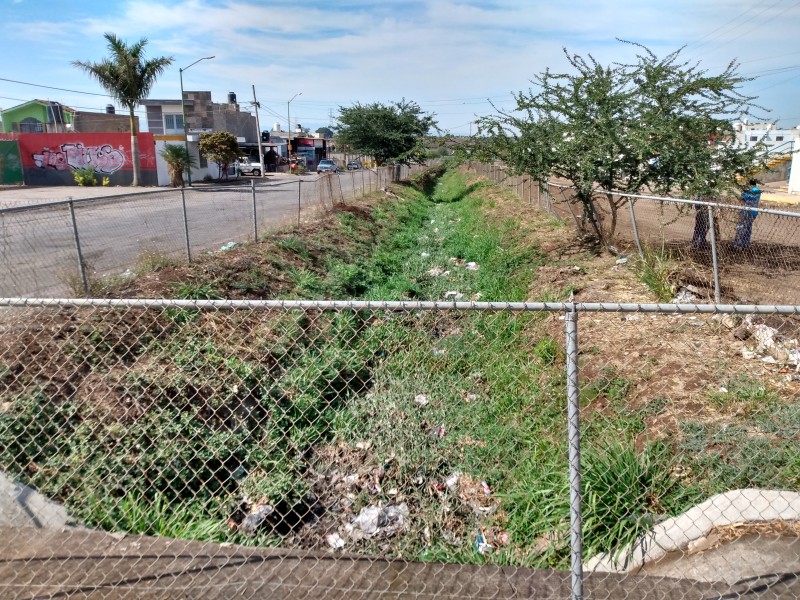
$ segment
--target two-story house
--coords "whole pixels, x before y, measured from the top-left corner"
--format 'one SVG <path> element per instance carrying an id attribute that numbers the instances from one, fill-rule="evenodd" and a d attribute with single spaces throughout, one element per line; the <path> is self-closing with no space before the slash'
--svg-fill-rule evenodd
<path id="1" fill-rule="evenodd" d="M 240 143 L 256 143 L 258 134 L 255 116 L 246 111 L 242 111 L 234 93 L 228 93 L 228 103 L 214 103 L 210 91 L 184 91 L 183 104 L 180 99 L 148 99 L 143 102 L 146 112 L 148 131 L 153 134 L 156 141 L 156 150 L 157 160 L 161 161 L 159 153 L 161 148 L 168 143 L 184 143 L 184 110 L 186 117 L 186 140 L 189 151 L 199 168 L 192 168 L 192 181 L 198 181 L 206 176 L 217 177 L 217 166 L 210 166 L 205 158 L 199 154 L 199 138 L 201 133 L 216 131 L 227 131 L 235 135 Z M 166 165 L 158 164 L 159 185 L 167 185 L 168 179 Z"/>

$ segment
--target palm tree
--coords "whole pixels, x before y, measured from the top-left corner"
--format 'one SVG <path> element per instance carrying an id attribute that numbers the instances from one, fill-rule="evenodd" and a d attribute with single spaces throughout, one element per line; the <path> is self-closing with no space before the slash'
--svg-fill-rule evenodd
<path id="1" fill-rule="evenodd" d="M 97 63 L 73 61 L 73 65 L 83 70 L 91 77 L 97 80 L 104 89 L 121 105 L 129 109 L 130 119 L 132 163 L 133 167 L 133 186 L 138 186 L 140 178 L 140 160 L 134 110 L 149 94 L 156 80 L 173 61 L 173 57 L 161 57 L 145 60 L 144 49 L 148 40 L 144 38 L 129 46 L 113 33 L 107 33 L 103 35 L 108 42 L 108 46 L 111 56 Z"/>
<path id="2" fill-rule="evenodd" d="M 184 146 L 172 144 L 168 144 L 158 153 L 168 165 L 170 177 L 170 185 L 175 188 L 184 186 L 183 174 L 187 167 L 196 168 L 196 162 L 192 156 L 188 154 Z"/>

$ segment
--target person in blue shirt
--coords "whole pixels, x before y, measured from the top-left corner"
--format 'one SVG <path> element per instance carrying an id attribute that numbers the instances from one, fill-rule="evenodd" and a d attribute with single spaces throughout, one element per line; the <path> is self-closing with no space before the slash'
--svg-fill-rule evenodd
<path id="1" fill-rule="evenodd" d="M 741 199 L 744 205 L 740 212 L 739 221 L 737 225 L 733 244 L 733 248 L 737 250 L 744 250 L 750 248 L 753 223 L 758 214 L 758 210 L 752 210 L 758 207 L 762 192 L 758 185 L 757 180 L 752 179 L 748 181 L 749 188 L 742 193 Z"/>

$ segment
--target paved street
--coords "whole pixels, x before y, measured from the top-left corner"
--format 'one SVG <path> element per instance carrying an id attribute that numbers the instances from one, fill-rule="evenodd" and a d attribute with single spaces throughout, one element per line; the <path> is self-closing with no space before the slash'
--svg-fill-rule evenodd
<path id="1" fill-rule="evenodd" d="M 75 220 L 83 258 L 91 277 L 119 274 L 134 267 L 143 254 L 153 252 L 175 258 L 187 257 L 181 191 L 164 188 L 52 188 L 5 188 L 0 193 L 0 237 L 0 296 L 54 297 L 77 294 L 81 288 L 75 240 L 67 198 L 74 197 Z M 255 203 L 258 233 L 296 221 L 299 204 L 302 220 L 311 218 L 319 206 L 341 201 L 350 201 L 357 195 L 376 189 L 379 182 L 374 171 L 366 170 L 320 177 L 315 174 L 302 176 L 280 175 L 257 181 Z M 217 250 L 226 243 L 253 240 L 253 193 L 248 181 L 227 187 L 202 185 L 186 189 L 185 196 L 190 248 L 193 258 L 202 252 Z M 21 207 L 39 205 L 31 210 Z"/>

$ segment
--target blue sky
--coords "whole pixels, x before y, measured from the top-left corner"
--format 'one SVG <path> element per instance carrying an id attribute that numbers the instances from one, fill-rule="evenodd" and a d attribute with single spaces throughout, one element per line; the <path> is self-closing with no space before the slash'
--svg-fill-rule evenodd
<path id="1" fill-rule="evenodd" d="M 103 32 L 112 31 L 130 43 L 146 36 L 149 56 L 172 55 L 176 62 L 159 80 L 150 98 L 180 98 L 179 69 L 203 56 L 215 55 L 184 72 L 185 90 L 211 90 L 214 101 L 225 102 L 228 91 L 236 92 L 240 104 L 252 100 L 252 84 L 257 88 L 263 130 L 279 120 L 285 127 L 288 99 L 302 91 L 291 103 L 291 120 L 311 129 L 330 124 L 339 106 L 405 98 L 419 103 L 428 112 L 435 113 L 442 129 L 466 134 L 477 116 L 493 112 L 489 100 L 501 109 L 513 106 L 511 93 L 528 89 L 531 77 L 549 67 L 554 70 L 566 69 L 561 47 L 582 54 L 590 53 L 602 63 L 632 60 L 632 48 L 615 41 L 620 38 L 645 44 L 660 57 L 685 45 L 684 58 L 698 61 L 711 72 L 720 72 L 733 58 L 741 62 L 740 73 L 756 77 L 742 91 L 759 97 L 759 103 L 772 111 L 763 115 L 785 127 L 800 126 L 800 1 L 790 0 L 573 0 L 569 2 L 494 0 L 356 0 L 323 2 L 216 0 L 63 0 L 49 8 L 37 0 L 0 0 L 0 56 L 0 108 L 7 108 L 37 97 L 88 110 L 103 110 L 109 98 L 16 83 L 8 80 L 102 95 L 102 88 L 70 64 L 72 60 L 97 61 L 107 54 Z"/>

